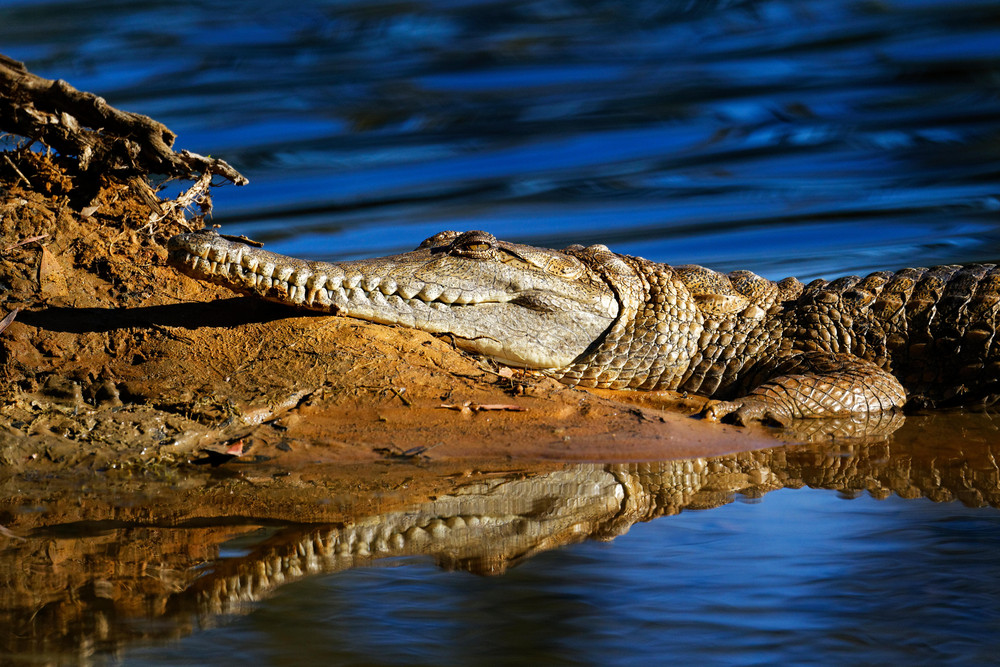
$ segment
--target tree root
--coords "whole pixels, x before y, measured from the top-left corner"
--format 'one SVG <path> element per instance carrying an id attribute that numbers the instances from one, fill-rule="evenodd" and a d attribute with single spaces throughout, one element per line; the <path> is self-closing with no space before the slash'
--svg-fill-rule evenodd
<path id="1" fill-rule="evenodd" d="M 207 174 L 220 176 L 237 185 L 244 185 L 249 181 L 223 160 L 203 156 L 184 150 L 176 152 L 171 148 L 176 137 L 166 126 L 146 116 L 116 109 L 99 96 L 78 90 L 62 80 L 49 80 L 30 73 L 23 64 L 0 54 L 0 131 L 37 141 L 65 155 L 76 156 L 81 173 L 124 171 L 197 179 Z"/>

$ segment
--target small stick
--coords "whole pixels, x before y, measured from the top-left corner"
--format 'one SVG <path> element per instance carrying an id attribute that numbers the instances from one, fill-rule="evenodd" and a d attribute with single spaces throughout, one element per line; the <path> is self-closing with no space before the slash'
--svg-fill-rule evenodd
<path id="1" fill-rule="evenodd" d="M 50 235 L 46 233 L 28 238 L 16 243 L 9 246 L 5 248 L 3 252 L 7 252 L 18 247 L 43 239 Z"/>
<path id="2" fill-rule="evenodd" d="M 27 178 L 18 168 L 15 163 L 11 160 L 9 156 L 5 155 L 4 157 L 6 162 L 7 162 L 25 184 L 26 186 L 31 187 L 31 183 Z"/>

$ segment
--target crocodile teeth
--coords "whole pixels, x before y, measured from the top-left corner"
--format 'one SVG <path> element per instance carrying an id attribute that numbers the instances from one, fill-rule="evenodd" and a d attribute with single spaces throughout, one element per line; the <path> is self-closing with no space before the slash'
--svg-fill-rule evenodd
<path id="1" fill-rule="evenodd" d="M 260 268 L 259 273 L 260 277 L 270 279 L 275 269 L 275 265 L 271 262 L 265 262 Z"/>
<path id="2" fill-rule="evenodd" d="M 328 292 L 324 287 L 327 281 L 327 276 L 323 275 L 313 275 L 306 285 L 307 291 L 306 299 L 307 303 L 312 304 L 316 302 L 318 297 L 320 302 L 325 304 L 329 302 Z"/>
<path id="3" fill-rule="evenodd" d="M 368 294 L 364 291 L 360 289 L 351 289 L 346 291 L 346 299 L 351 303 L 357 305 L 364 304 L 368 304 L 369 301 Z"/>
<path id="4" fill-rule="evenodd" d="M 227 253 L 225 249 L 221 248 L 211 248 L 205 256 L 214 263 L 223 263 L 226 261 Z"/>
<path id="5" fill-rule="evenodd" d="M 362 274 L 355 274 L 350 276 L 345 277 L 343 284 L 345 290 L 348 289 L 352 290 L 357 287 L 360 283 L 362 279 Z"/>
<path id="6" fill-rule="evenodd" d="M 304 269 L 300 269 L 293 273 L 289 278 L 289 282 L 299 287 L 304 287 L 312 276 L 311 272 Z"/>

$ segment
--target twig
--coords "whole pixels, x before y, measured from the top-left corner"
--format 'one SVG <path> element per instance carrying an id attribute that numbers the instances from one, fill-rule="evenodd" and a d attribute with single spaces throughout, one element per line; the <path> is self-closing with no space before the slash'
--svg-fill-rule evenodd
<path id="1" fill-rule="evenodd" d="M 156 225 L 168 219 L 183 223 L 186 228 L 191 228 L 187 225 L 183 212 L 200 201 L 209 189 L 213 174 L 206 170 L 190 188 L 175 199 L 162 203 L 163 212 L 158 214 L 151 214 L 147 228 L 149 232 L 153 232 Z"/>
<path id="2" fill-rule="evenodd" d="M 407 407 L 411 407 L 412 403 L 405 395 L 406 389 L 398 387 L 391 387 L 392 390 L 395 394 Z"/>
<path id="3" fill-rule="evenodd" d="M 16 248 L 45 238 L 50 235 L 46 233 L 28 238 L 13 244 L 5 248 L 3 252 L 5 253 Z"/>
<path id="4" fill-rule="evenodd" d="M 495 411 L 511 411 L 515 412 L 526 411 L 527 408 L 514 404 L 480 404 L 467 401 L 461 404 L 444 404 L 438 405 L 439 409 L 445 409 L 466 412 Z"/>
<path id="5" fill-rule="evenodd" d="M 31 187 L 31 183 L 23 173 L 19 169 L 9 156 L 4 155 L 5 160 L 10 166 L 14 170 L 21 180 L 23 180 L 26 186 Z"/>

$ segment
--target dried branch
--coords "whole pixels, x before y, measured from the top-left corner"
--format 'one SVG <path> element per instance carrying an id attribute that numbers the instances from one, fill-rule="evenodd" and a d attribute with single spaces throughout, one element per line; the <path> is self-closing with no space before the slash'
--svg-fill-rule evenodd
<path id="1" fill-rule="evenodd" d="M 186 151 L 175 152 L 171 149 L 176 135 L 162 124 L 144 115 L 118 110 L 96 95 L 78 90 L 64 81 L 44 79 L 28 72 L 24 64 L 0 54 L 0 130 L 38 141 L 64 154 L 77 156 L 82 171 L 86 172 L 93 166 L 101 170 L 122 169 L 187 178 L 197 178 L 204 174 L 218 175 L 238 185 L 247 184 L 247 179 L 225 162 Z"/>

